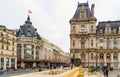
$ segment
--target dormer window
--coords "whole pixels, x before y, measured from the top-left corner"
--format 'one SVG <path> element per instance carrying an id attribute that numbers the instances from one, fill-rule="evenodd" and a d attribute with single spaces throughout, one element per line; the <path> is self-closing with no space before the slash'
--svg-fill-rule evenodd
<path id="1" fill-rule="evenodd" d="M 106 33 L 109 33 L 109 28 L 106 28 Z"/>
<path id="2" fill-rule="evenodd" d="M 117 33 L 117 31 L 115 27 L 113 30 L 113 33 Z"/>
<path id="3" fill-rule="evenodd" d="M 81 11 L 81 19 L 85 19 L 85 11 Z"/>
<path id="4" fill-rule="evenodd" d="M 100 34 L 103 34 L 103 29 L 100 29 Z"/>
<path id="5" fill-rule="evenodd" d="M 27 34 L 28 37 L 32 36 L 30 31 L 28 31 Z"/>

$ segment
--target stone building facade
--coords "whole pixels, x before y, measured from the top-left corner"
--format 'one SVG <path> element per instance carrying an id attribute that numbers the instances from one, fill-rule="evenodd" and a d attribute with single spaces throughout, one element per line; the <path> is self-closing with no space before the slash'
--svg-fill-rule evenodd
<path id="1" fill-rule="evenodd" d="M 71 57 L 80 58 L 82 62 L 82 66 L 87 67 L 97 67 L 106 66 L 115 68 L 119 68 L 120 70 L 120 21 L 108 21 L 98 22 L 98 25 L 96 26 L 97 19 L 96 18 L 94 15 L 94 9 L 95 5 L 93 3 L 91 6 L 91 10 L 88 3 L 78 3 L 78 5 L 75 13 L 73 17 L 70 21 L 70 49 Z"/>
<path id="2" fill-rule="evenodd" d="M 50 42 L 46 39 L 39 35 L 36 28 L 34 28 L 34 25 L 33 27 L 31 20 L 30 22 L 30 17 L 28 14 L 28 17 L 26 21 L 25 20 L 25 24 L 21 25 L 19 29 L 16 34 L 17 38 L 17 55 L 18 53 L 17 58 L 18 62 L 17 64 L 18 68 L 31 68 L 35 67 L 48 68 L 62 65 L 66 64 L 67 57 L 65 52 L 61 49 L 55 45 Z M 56 50 L 58 52 L 57 55 L 55 55 L 54 50 Z"/>
<path id="3" fill-rule="evenodd" d="M 13 30 L 9 30 L 11 29 L 6 28 L 6 26 L 0 25 L 0 69 L 5 70 L 10 69 L 8 68 L 17 69 L 17 44 L 16 40 L 15 31 Z"/>

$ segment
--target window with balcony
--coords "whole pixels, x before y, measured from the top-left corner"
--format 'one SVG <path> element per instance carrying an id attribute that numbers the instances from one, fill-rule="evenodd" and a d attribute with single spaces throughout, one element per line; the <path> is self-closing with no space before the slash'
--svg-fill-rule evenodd
<path id="1" fill-rule="evenodd" d="M 81 48 L 85 48 L 85 42 L 81 42 Z"/>

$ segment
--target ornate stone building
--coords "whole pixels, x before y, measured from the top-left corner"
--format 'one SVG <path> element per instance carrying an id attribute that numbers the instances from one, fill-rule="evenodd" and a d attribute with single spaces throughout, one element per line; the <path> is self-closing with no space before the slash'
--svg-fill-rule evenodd
<path id="1" fill-rule="evenodd" d="M 96 25 L 97 20 L 95 16 L 94 15 L 94 9 L 95 5 L 93 3 L 90 10 L 90 8 L 88 3 L 78 3 L 78 5 L 75 13 L 73 17 L 70 21 L 70 49 L 71 57 L 80 58 L 82 62 L 82 66 L 87 67 L 106 66 L 110 67 L 119 68 L 120 70 L 120 21 L 107 21 L 99 22 L 97 26 Z"/>
<path id="2" fill-rule="evenodd" d="M 41 39 L 39 34 L 37 33 L 37 29 L 33 27 L 31 20 L 30 22 L 30 18 L 29 15 L 26 22 L 25 20 L 25 24 L 21 25 L 19 30 L 18 30 L 16 34 L 17 38 L 17 52 L 18 56 L 17 54 L 18 63 L 18 67 L 27 68 L 29 68 L 39 66 L 37 65 L 38 63 L 36 62 L 39 62 L 41 58 L 40 56 L 39 56 L 41 52 L 40 51 L 41 43 L 40 39 Z"/>
<path id="3" fill-rule="evenodd" d="M 0 69 L 6 70 L 10 68 L 15 69 L 17 69 L 17 45 L 16 41 L 15 30 L 12 30 L 5 27 L 7 26 L 0 25 Z"/>
<path id="4" fill-rule="evenodd" d="M 29 14 L 26 22 L 25 20 L 25 24 L 21 25 L 19 29 L 16 34 L 17 38 L 17 56 L 18 62 L 17 64 L 18 68 L 26 68 L 41 67 L 41 68 L 44 67 L 42 68 L 47 67 L 51 67 L 58 66 L 66 64 L 67 57 L 65 53 L 66 52 L 62 52 L 64 51 L 58 47 L 50 42 L 46 39 L 42 37 L 38 34 L 37 29 L 33 27 L 32 22 L 30 20 Z M 56 55 L 55 53 L 55 49 L 57 53 Z"/>

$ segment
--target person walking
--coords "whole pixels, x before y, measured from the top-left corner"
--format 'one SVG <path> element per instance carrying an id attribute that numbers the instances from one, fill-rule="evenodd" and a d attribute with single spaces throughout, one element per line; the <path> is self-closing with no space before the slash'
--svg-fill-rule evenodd
<path id="1" fill-rule="evenodd" d="M 107 67 L 106 70 L 106 77 L 108 77 L 108 72 L 109 72 Z"/>

